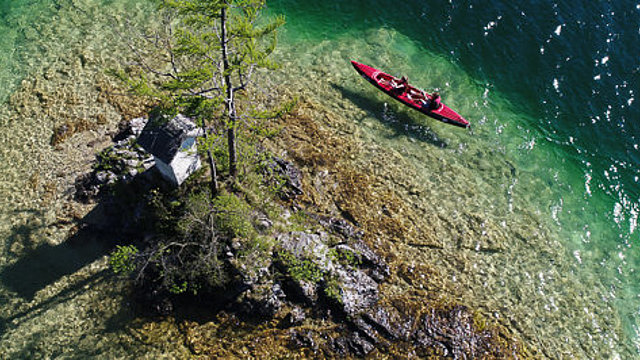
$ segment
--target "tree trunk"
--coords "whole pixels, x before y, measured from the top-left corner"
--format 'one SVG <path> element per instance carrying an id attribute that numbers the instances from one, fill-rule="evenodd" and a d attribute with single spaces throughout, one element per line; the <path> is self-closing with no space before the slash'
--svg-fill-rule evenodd
<path id="1" fill-rule="evenodd" d="M 228 125 L 227 134 L 229 158 L 229 169 L 231 177 L 235 178 L 237 175 L 237 163 L 236 140 L 236 113 L 233 88 L 231 80 L 230 68 L 228 58 L 228 50 L 227 37 L 226 20 L 227 10 L 225 6 L 221 10 L 221 43 L 224 77 L 224 82 L 223 86 L 226 87 L 226 97 L 225 101 L 228 117 Z"/>
<path id="2" fill-rule="evenodd" d="M 217 172 L 216 169 L 215 162 L 210 149 L 207 149 L 207 159 L 209 164 L 211 175 L 210 188 L 212 196 L 216 196 L 218 192 Z M 208 131 L 204 126 L 203 129 L 205 136 L 205 140 L 208 144 L 208 137 L 209 139 Z"/>

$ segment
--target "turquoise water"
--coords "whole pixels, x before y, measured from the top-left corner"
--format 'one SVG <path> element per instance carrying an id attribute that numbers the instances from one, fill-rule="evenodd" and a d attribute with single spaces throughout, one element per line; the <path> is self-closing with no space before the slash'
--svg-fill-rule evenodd
<path id="1" fill-rule="evenodd" d="M 271 1 L 271 10 L 286 13 L 288 21 L 283 43 L 294 44 L 289 59 L 311 73 L 326 72 L 346 90 L 334 95 L 335 110 L 345 112 L 337 99 L 358 92 L 368 101 L 347 100 L 366 109 L 386 126 L 362 136 L 415 159 L 414 166 L 434 191 L 432 201 L 440 201 L 439 207 L 454 211 L 462 206 L 514 229 L 534 220 L 546 235 L 537 252 L 518 247 L 505 262 L 506 278 L 539 277 L 541 303 L 540 313 L 556 311 L 567 320 L 580 314 L 562 308 L 558 299 L 583 298 L 584 303 L 575 302 L 587 319 L 606 308 L 618 317 L 619 324 L 597 325 L 598 330 L 584 328 L 577 322 L 571 325 L 553 324 L 566 329 L 554 335 L 552 330 L 540 330 L 540 336 L 572 336 L 582 344 L 593 341 L 589 333 L 610 346 L 609 354 L 637 354 L 640 317 L 640 282 L 635 271 L 638 266 L 639 156 L 640 113 L 635 99 L 638 89 L 638 62 L 640 5 L 629 1 L 602 2 L 502 1 L 487 2 L 361 1 L 312 3 L 296 1 Z M 428 89 L 441 88 L 445 101 L 473 122 L 473 133 L 460 132 L 418 117 L 390 101 L 344 69 L 351 58 L 399 75 L 406 74 L 417 85 Z M 453 173 L 430 183 L 431 172 L 438 170 L 438 161 L 473 171 Z M 460 152 L 416 147 L 410 139 L 422 139 L 435 139 Z M 499 290 L 486 298 L 514 299 L 523 283 L 512 280 L 513 289 Z M 557 268 L 554 288 L 545 278 L 544 267 Z M 558 256 L 545 265 L 544 242 Z M 517 265 L 522 256 L 538 257 L 539 264 Z M 515 176 L 493 176 L 513 164 Z M 416 152 L 440 152 L 430 164 L 430 157 Z M 588 350 L 573 356 L 599 357 Z M 397 128 L 390 140 L 389 123 Z M 468 185 L 448 187 L 451 181 Z M 554 355 L 567 356 L 563 349 Z M 536 231 L 523 232 L 530 238 Z"/>
<path id="2" fill-rule="evenodd" d="M 527 1 L 517 4 L 507 1 L 359 1 L 321 2 L 282 0 L 269 2 L 270 12 L 287 15 L 277 56 L 286 69 L 273 77 L 353 125 L 365 151 L 359 165 L 374 172 L 396 168 L 382 159 L 393 159 L 404 165 L 404 176 L 388 176 L 393 187 L 409 182 L 422 190 L 412 203 L 423 214 L 443 244 L 443 251 L 404 249 L 401 258 L 428 262 L 447 272 L 466 302 L 510 326 L 552 358 L 631 358 L 640 354 L 640 293 L 638 240 L 640 115 L 636 98 L 639 89 L 640 5 L 627 1 Z M 5 101 L 30 79 L 49 89 L 64 88 L 77 93 L 81 103 L 69 107 L 81 112 L 94 105 L 93 80 L 102 67 L 120 60 L 124 51 L 112 29 L 112 23 L 130 17 L 139 22 L 149 17 L 148 3 L 122 0 L 0 1 L 0 101 Z M 131 354 L 134 335 L 127 324 L 134 318 L 117 299 L 105 301 L 103 296 L 114 287 L 106 280 L 93 280 L 105 260 L 96 255 L 70 275 L 53 262 L 38 271 L 67 274 L 35 293 L 34 299 L 20 297 L 20 292 L 0 284 L 4 330 L 0 350 L 17 356 L 34 352 L 56 356 L 69 348 L 92 349 L 93 354 Z M 3 237 L 0 270 L 20 263 L 30 249 L 42 244 L 57 245 L 65 241 L 66 229 L 53 226 L 61 210 L 57 208 L 76 171 L 73 148 L 54 151 L 48 144 L 52 126 L 60 120 L 43 110 L 17 115 L 8 104 L 0 108 L 1 141 L 0 228 Z M 415 114 L 393 102 L 356 75 L 349 63 L 352 58 L 394 74 L 407 74 L 414 85 L 427 89 L 439 88 L 445 102 L 474 124 L 470 133 Z M 57 189 L 53 205 L 42 201 L 50 182 Z M 139 350 L 150 353 L 180 351 L 160 345 Z M 81 66 L 74 60 L 80 56 L 95 59 L 94 66 Z M 502 250 L 489 256 L 478 249 L 494 246 Z M 41 174 L 34 190 L 27 186 L 36 171 Z M 105 107 L 114 124 L 118 116 Z M 74 286 L 91 282 L 89 289 Z M 69 68 L 66 75 L 52 75 Z"/>

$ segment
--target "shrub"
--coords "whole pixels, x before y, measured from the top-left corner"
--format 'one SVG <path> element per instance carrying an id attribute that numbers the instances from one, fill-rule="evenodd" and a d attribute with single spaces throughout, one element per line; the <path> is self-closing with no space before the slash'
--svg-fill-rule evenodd
<path id="1" fill-rule="evenodd" d="M 343 304 L 342 291 L 339 283 L 337 279 L 331 276 L 324 284 L 323 290 L 326 297 L 334 301 L 339 304 Z"/>
<path id="2" fill-rule="evenodd" d="M 116 274 L 129 275 L 136 269 L 136 265 L 135 258 L 139 251 L 136 247 L 132 245 L 124 246 L 118 245 L 115 250 L 111 253 L 109 260 L 109 264 L 111 268 Z"/>
<path id="3" fill-rule="evenodd" d="M 252 238 L 255 234 L 255 230 L 252 225 L 250 219 L 250 208 L 246 203 L 233 194 L 222 193 L 213 200 L 213 206 L 215 214 L 215 224 L 218 230 L 225 235 L 231 238 L 239 237 L 247 239 Z"/>
<path id="4" fill-rule="evenodd" d="M 277 254 L 277 260 L 281 262 L 285 267 L 289 276 L 296 281 L 300 281 L 302 280 L 316 283 L 323 279 L 324 273 L 321 268 L 310 260 L 305 258 L 299 258 L 289 251 L 282 251 Z"/>

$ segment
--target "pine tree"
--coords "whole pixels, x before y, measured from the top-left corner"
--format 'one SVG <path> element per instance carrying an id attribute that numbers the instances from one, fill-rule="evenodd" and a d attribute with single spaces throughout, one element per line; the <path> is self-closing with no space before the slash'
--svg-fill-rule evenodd
<path id="1" fill-rule="evenodd" d="M 120 74 L 138 93 L 155 97 L 167 108 L 177 109 L 197 119 L 205 134 L 202 147 L 206 153 L 212 175 L 211 189 L 214 194 L 218 191 L 215 164 L 211 149 L 217 138 L 212 130 L 215 124 L 222 125 L 226 133 L 230 174 L 234 179 L 237 174 L 237 128 L 239 120 L 248 115 L 238 113 L 236 94 L 249 86 L 255 70 L 259 68 L 273 69 L 277 66 L 269 58 L 276 45 L 276 30 L 285 22 L 282 16 L 268 21 L 258 16 L 265 6 L 265 0 L 164 0 L 161 7 L 178 18 L 167 17 L 164 35 L 143 36 L 147 43 L 151 42 L 161 54 L 160 61 L 153 61 L 138 46 L 131 46 L 138 58 L 138 64 L 143 70 L 138 79 L 134 81 L 129 74 Z"/>

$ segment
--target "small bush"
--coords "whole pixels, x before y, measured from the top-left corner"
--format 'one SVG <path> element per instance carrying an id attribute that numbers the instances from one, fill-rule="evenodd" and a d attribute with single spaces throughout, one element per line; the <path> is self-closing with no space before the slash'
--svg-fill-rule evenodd
<path id="1" fill-rule="evenodd" d="M 237 237 L 246 239 L 251 238 L 255 235 L 255 231 L 250 220 L 250 208 L 246 203 L 233 194 L 223 193 L 213 200 L 213 206 L 215 214 L 215 222 L 218 230 L 225 235 L 231 238 Z"/>
<path id="2" fill-rule="evenodd" d="M 277 259 L 286 267 L 288 274 L 293 280 L 298 281 L 302 280 L 316 283 L 323 279 L 324 274 L 323 270 L 311 261 L 311 260 L 303 258 L 301 259 L 296 257 L 295 255 L 288 251 L 282 251 L 277 254 Z"/>
<path id="3" fill-rule="evenodd" d="M 138 249 L 132 245 L 124 246 L 118 245 L 115 250 L 111 253 L 109 260 L 109 264 L 111 268 L 116 274 L 129 275 L 135 271 L 136 267 L 135 258 L 138 253 Z"/>
<path id="4" fill-rule="evenodd" d="M 350 267 L 357 267 L 362 264 L 362 260 L 359 255 L 355 252 L 351 250 L 345 249 L 339 249 L 333 248 L 329 250 L 330 257 L 335 260 L 344 265 Z"/>
<path id="5" fill-rule="evenodd" d="M 342 290 L 338 281 L 338 280 L 332 277 L 325 282 L 323 289 L 325 296 L 330 299 L 338 303 L 339 304 L 343 304 L 342 294 Z"/>

